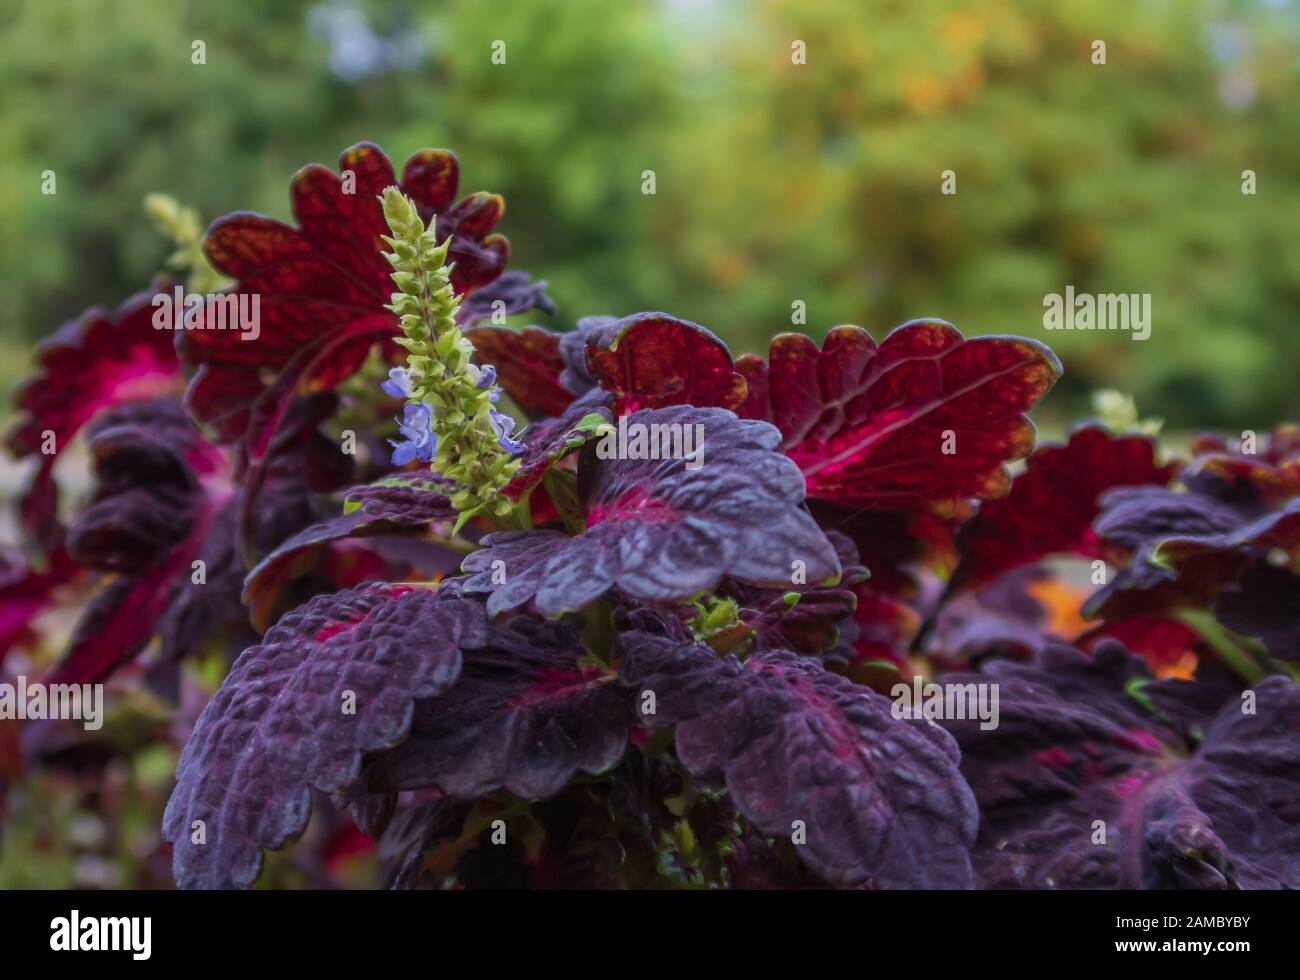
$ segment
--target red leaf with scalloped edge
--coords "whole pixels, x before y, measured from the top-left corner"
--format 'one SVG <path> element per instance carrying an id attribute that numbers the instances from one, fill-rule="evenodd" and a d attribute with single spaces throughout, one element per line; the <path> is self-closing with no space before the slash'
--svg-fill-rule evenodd
<path id="1" fill-rule="evenodd" d="M 585 336 L 586 365 L 592 377 L 605 389 L 615 394 L 614 414 L 621 415 L 643 409 L 688 404 L 697 407 L 717 407 L 737 410 L 744 403 L 747 390 L 745 380 L 734 368 L 730 352 L 720 339 L 702 326 L 662 313 L 639 313 L 616 320 L 609 318 L 588 318 Z"/>
<path id="2" fill-rule="evenodd" d="M 251 407 L 265 389 L 264 370 L 278 371 L 305 348 L 323 344 L 328 336 L 363 318 L 375 317 L 390 325 L 357 342 L 295 383 L 331 388 L 358 367 L 373 342 L 396 333 L 396 320 L 383 308 L 393 292 L 381 236 L 388 232 L 378 197 L 386 187 L 397 184 L 415 201 L 426 221 L 435 214 L 439 241 L 452 234 L 453 286 L 463 295 L 499 277 L 510 254 L 505 238 L 489 233 L 504 206 L 495 195 L 473 194 L 452 207 L 447 204 L 456 191 L 458 167 L 449 151 L 422 151 L 411 158 L 399 183 L 389 160 L 377 146 L 363 142 L 343 152 L 337 174 L 315 163 L 301 169 L 291 181 L 291 200 L 298 227 L 242 211 L 217 220 L 208 231 L 204 247 L 215 268 L 238 281 L 232 292 L 259 298 L 259 336 L 251 341 L 239 330 L 196 329 L 184 331 L 180 348 L 184 359 L 198 367 L 186 397 L 199 423 L 211 425 L 224 442 L 241 437 L 249 425 Z"/>
<path id="3" fill-rule="evenodd" d="M 1005 493 L 1010 481 L 1004 462 L 1024 457 L 1033 446 L 1034 430 L 1024 414 L 1038 402 L 1061 374 L 1061 364 L 1047 346 L 1023 338 L 983 337 L 967 340 L 951 325 L 939 320 L 914 320 L 894 329 L 879 346 L 860 326 L 841 326 L 830 331 L 820 351 L 812 340 L 800 334 L 782 334 L 772 341 L 767 364 L 752 354 L 738 359 L 737 367 L 749 381 L 749 394 L 741 415 L 773 421 L 783 433 L 782 448 L 804 471 L 809 496 L 864 508 L 899 509 L 953 506 L 964 497 L 990 499 Z"/>
<path id="4" fill-rule="evenodd" d="M 1086 557 L 1101 557 L 1100 544 L 1091 526 L 1100 511 L 1099 496 L 1111 487 L 1149 484 L 1166 485 L 1177 469 L 1177 464 L 1156 465 L 1154 441 L 1144 436 L 1113 436 L 1103 428 L 1091 426 L 1074 430 L 1066 444 L 1040 447 L 1028 459 L 1025 472 L 1015 479 L 1007 496 L 983 503 L 976 517 L 961 528 L 958 543 L 963 557 L 951 581 L 950 591 L 983 585 L 1014 568 L 1054 554 L 1074 554 Z"/>

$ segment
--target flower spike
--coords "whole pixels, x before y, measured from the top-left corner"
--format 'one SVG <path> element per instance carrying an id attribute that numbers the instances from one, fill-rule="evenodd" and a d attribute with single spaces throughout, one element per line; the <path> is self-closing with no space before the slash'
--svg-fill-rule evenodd
<path id="1" fill-rule="evenodd" d="M 381 386 L 387 394 L 408 399 L 399 428 L 404 441 L 394 443 L 393 463 L 428 462 L 434 471 L 458 485 L 449 498 L 463 518 L 482 511 L 502 518 L 510 514 L 514 505 L 501 493 L 520 464 L 513 458 L 523 447 L 510 437 L 516 421 L 490 407 L 500 398 L 494 367 L 472 365 L 473 345 L 463 336 L 455 318 L 460 300 L 453 289 L 447 257 L 450 236 L 439 245 L 433 227 L 426 227 L 414 202 L 393 185 L 381 197 L 385 218 L 392 234 L 383 238 L 393 251 L 385 254 L 396 289 L 387 308 L 398 315 L 402 335 L 394 340 L 408 351 L 407 368 L 394 368 Z"/>

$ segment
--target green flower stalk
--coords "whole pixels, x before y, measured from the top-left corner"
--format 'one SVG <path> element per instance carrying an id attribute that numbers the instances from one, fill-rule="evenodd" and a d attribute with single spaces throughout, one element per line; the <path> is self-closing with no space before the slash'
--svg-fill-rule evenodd
<path id="1" fill-rule="evenodd" d="M 199 214 L 195 209 L 182 206 L 175 198 L 154 192 L 144 198 L 144 210 L 158 230 L 175 244 L 177 250 L 168 258 L 168 266 L 175 270 L 188 273 L 187 289 L 197 293 L 215 293 L 231 285 L 231 281 L 223 276 L 212 266 L 203 250 L 204 231 Z"/>
<path id="2" fill-rule="evenodd" d="M 509 437 L 515 421 L 491 407 L 499 396 L 493 367 L 479 368 L 472 363 L 473 346 L 463 335 L 455 318 L 460 302 L 452 286 L 447 258 L 450 236 L 439 246 L 433 226 L 426 228 L 416 205 L 394 185 L 382 193 L 384 215 L 392 235 L 383 239 L 394 251 L 384 254 L 393 269 L 391 277 L 397 288 L 387 309 L 398 315 L 402 334 L 394 340 L 408 351 L 407 367 L 393 369 L 384 390 L 408 398 L 400 430 L 406 442 L 395 444 L 394 461 L 400 463 L 415 459 L 430 463 L 432 470 L 457 486 L 448 496 L 460 515 L 458 527 L 475 514 L 484 513 L 501 519 L 512 515 L 515 506 L 502 493 L 519 465 L 513 454 L 523 449 Z"/>

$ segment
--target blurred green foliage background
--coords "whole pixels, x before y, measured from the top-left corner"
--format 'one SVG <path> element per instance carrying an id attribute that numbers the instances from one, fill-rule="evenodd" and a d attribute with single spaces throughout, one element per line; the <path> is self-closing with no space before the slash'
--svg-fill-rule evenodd
<path id="1" fill-rule="evenodd" d="M 791 302 L 806 302 L 809 334 L 854 321 L 877 335 L 912 316 L 943 316 L 968 333 L 1017 333 L 1052 343 L 1068 370 L 1047 411 L 1061 418 L 1083 411 L 1091 388 L 1117 386 L 1175 427 L 1263 428 L 1300 410 L 1295 381 L 1300 357 L 1300 7 L 1295 0 L 534 0 L 191 2 L 180 0 L 0 0 L 0 382 L 17 380 L 36 340 L 89 304 L 113 305 L 145 284 L 170 251 L 140 211 L 146 192 L 166 191 L 210 217 L 245 208 L 288 218 L 288 177 L 307 161 L 336 162 L 339 150 L 362 138 L 380 143 L 398 163 L 420 146 L 451 146 L 462 159 L 463 189 L 504 193 L 516 265 L 550 281 L 561 327 L 586 314 L 662 309 L 710 326 L 739 351 L 764 349 L 769 335 L 791 327 Z M 1043 297 L 1073 284 L 1078 291 L 1152 293 L 1152 339 L 1136 343 L 1125 333 L 1050 333 L 1042 328 Z M 1242 195 L 1242 170 L 1257 172 L 1258 194 Z M 940 194 L 942 171 L 956 171 L 957 194 Z M 57 194 L 41 195 L 41 173 L 56 171 Z M 1106 41 L 1106 64 L 1092 64 L 1093 40 Z M 806 43 L 807 64 L 792 64 L 793 41 Z M 642 194 L 643 170 L 655 171 L 656 194 Z M 206 43 L 206 64 L 191 63 L 193 41 Z M 506 42 L 506 64 L 491 62 L 493 41 Z"/>

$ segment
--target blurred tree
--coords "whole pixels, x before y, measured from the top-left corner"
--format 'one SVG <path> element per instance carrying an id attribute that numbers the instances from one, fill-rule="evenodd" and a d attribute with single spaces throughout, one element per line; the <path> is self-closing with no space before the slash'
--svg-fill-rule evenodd
<path id="1" fill-rule="evenodd" d="M 880 332 L 912 316 L 941 315 L 968 332 L 1013 332 L 1046 340 L 1061 352 L 1069 374 L 1049 411 L 1083 411 L 1089 388 L 1118 386 L 1177 429 L 1200 423 L 1259 428 L 1300 408 L 1292 378 L 1299 358 L 1300 254 L 1292 217 L 1300 200 L 1300 119 L 1295 98 L 1300 26 L 1296 0 L 1092 0 L 951 2 L 947 0 L 533 0 L 505 5 L 461 0 L 429 5 L 400 0 L 204 4 L 161 0 L 0 0 L 0 134 L 10 151 L 0 161 L 0 342 L 21 349 L 90 302 L 112 304 L 143 284 L 170 250 L 139 210 L 146 192 L 165 191 L 210 218 L 237 208 L 288 216 L 288 175 L 311 159 L 333 164 L 340 149 L 361 138 L 381 143 L 396 161 L 420 146 L 449 145 L 462 156 L 464 188 L 503 192 L 516 263 L 551 282 L 562 326 L 587 313 L 665 308 L 713 327 L 738 349 L 760 349 L 771 332 L 790 328 L 791 302 L 806 301 L 811 334 L 848 320 Z M 1152 293 L 1152 338 L 1044 331 L 1042 298 L 1070 284 L 1080 291 Z M 1241 171 L 1256 171 L 1258 194 L 1241 194 Z M 56 171 L 58 194 L 41 195 L 41 173 Z M 942 171 L 955 172 L 957 194 L 940 193 Z M 1093 41 L 1107 42 L 1106 64 L 1091 63 Z M 791 63 L 793 41 L 805 43 L 807 64 Z M 656 194 L 641 193 L 644 170 L 655 171 Z M 205 64 L 191 63 L 193 41 L 205 42 Z M 11 381 L 22 357 L 0 359 Z"/>

